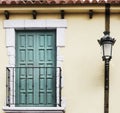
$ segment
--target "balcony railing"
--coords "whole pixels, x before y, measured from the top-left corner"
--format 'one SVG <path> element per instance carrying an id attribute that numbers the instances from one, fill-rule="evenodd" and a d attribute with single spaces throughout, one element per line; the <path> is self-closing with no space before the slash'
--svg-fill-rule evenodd
<path id="1" fill-rule="evenodd" d="M 49 70 L 50 68 L 53 72 L 54 69 L 54 75 L 51 76 L 55 76 L 55 86 L 56 96 L 55 96 L 56 98 L 55 107 L 60 106 L 61 106 L 61 68 L 59 67 L 7 67 L 6 70 L 6 106 L 12 107 L 10 106 L 16 106 L 16 103 L 17 105 L 15 98 L 16 100 L 16 78 L 17 80 L 16 75 L 17 73 L 22 74 L 24 72 L 25 77 L 26 75 L 26 80 L 29 73 L 31 73 L 33 78 L 37 75 L 34 74 L 36 74 L 36 70 L 37 72 L 39 77 L 42 76 L 40 71 L 43 70 L 45 71 L 44 76 L 47 78 L 49 75 Z M 18 85 L 20 88 L 19 84 L 18 82 Z M 32 86 L 33 88 L 35 87 L 33 86 Z M 32 74 L 31 72 L 32 69 Z M 34 80 L 33 82 L 35 82 Z M 32 104 L 34 104 L 33 102 Z M 22 71 L 23 70 L 25 71 Z M 34 99 L 34 96 L 33 97 Z"/>

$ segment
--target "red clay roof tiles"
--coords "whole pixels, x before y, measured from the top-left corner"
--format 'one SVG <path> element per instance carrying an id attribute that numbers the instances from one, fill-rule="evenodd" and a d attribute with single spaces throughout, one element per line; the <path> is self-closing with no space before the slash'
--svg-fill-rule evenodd
<path id="1" fill-rule="evenodd" d="M 101 4 L 106 3 L 115 4 L 119 4 L 120 6 L 120 0 L 0 0 L 0 5 L 3 5 L 1 4 L 6 5 L 4 4 L 9 5 L 22 5 L 20 4 L 27 5 L 39 4 L 43 5 L 41 4 L 47 4 L 45 5 L 49 4 L 48 5 L 54 4 L 58 5 L 56 4 L 60 5 L 58 4 L 93 4 L 91 3 L 96 4 Z"/>

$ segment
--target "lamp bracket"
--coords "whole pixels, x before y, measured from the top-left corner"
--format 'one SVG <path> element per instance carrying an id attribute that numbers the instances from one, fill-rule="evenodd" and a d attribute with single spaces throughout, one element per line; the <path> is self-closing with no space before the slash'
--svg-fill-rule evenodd
<path id="1" fill-rule="evenodd" d="M 5 10 L 4 13 L 6 19 L 8 20 L 10 15 L 9 11 Z"/>
<path id="2" fill-rule="evenodd" d="M 92 19 L 93 18 L 93 14 L 94 14 L 93 10 L 89 10 L 88 15 L 89 13 L 89 19 Z"/>
<path id="3" fill-rule="evenodd" d="M 37 11 L 35 10 L 32 11 L 33 19 L 36 19 L 37 17 Z"/>
<path id="4" fill-rule="evenodd" d="M 64 10 L 61 10 L 60 15 L 61 13 L 61 19 L 64 19 L 65 14 Z"/>

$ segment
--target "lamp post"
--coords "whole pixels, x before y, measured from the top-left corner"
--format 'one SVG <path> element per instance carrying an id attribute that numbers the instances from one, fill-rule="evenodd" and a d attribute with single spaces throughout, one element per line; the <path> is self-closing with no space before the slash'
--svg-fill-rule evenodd
<path id="1" fill-rule="evenodd" d="M 105 71 L 104 86 L 104 113 L 109 113 L 109 61 L 111 60 L 112 56 L 112 46 L 114 45 L 115 41 L 115 39 L 109 36 L 109 32 L 104 32 L 104 36 L 99 40 L 98 41 L 100 45 L 102 48 L 103 52 L 103 56 L 102 57 L 103 61 L 105 61 Z"/>

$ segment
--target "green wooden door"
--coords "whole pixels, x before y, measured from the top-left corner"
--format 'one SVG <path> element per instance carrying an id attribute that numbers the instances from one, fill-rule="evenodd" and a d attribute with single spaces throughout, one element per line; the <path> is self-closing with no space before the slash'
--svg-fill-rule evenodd
<path id="1" fill-rule="evenodd" d="M 56 46 L 55 31 L 16 31 L 16 67 L 17 67 L 15 72 L 16 72 L 16 94 L 15 98 L 16 106 L 43 106 L 41 107 L 48 106 L 55 106 L 56 104 L 56 76 L 55 78 L 56 71 L 55 66 L 56 68 Z"/>

